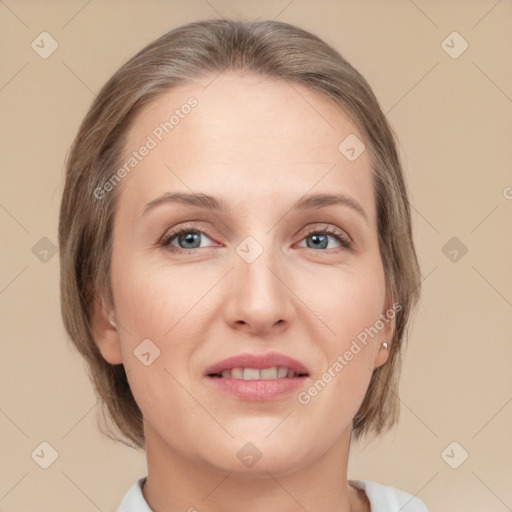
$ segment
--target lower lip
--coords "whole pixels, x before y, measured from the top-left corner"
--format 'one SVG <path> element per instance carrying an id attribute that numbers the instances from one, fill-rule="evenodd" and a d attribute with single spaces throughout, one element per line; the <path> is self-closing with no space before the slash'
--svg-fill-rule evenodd
<path id="1" fill-rule="evenodd" d="M 277 379 L 259 380 L 248 380 L 227 378 L 209 377 L 209 379 L 217 389 L 233 397 L 243 400 L 266 401 L 277 399 L 301 388 L 305 384 L 306 377 L 293 377 Z"/>

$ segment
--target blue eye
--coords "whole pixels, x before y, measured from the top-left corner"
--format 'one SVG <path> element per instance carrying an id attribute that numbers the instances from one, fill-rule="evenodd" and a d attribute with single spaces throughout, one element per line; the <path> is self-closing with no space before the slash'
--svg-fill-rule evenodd
<path id="1" fill-rule="evenodd" d="M 333 248 L 329 248 L 329 239 L 335 239 L 343 249 L 351 249 L 352 241 L 344 231 L 328 226 L 317 226 L 306 234 L 301 241 L 306 240 L 306 247 L 314 251 L 332 253 L 340 252 L 340 249 Z M 202 231 L 194 228 L 184 227 L 168 234 L 158 245 L 167 249 L 170 253 L 187 254 L 193 254 L 195 249 L 207 248 L 201 246 L 201 236 L 205 237 L 211 241 L 211 239 Z M 323 249 L 332 249 L 326 251 Z"/>
<path id="2" fill-rule="evenodd" d="M 303 240 L 311 240 L 311 244 L 306 243 L 307 247 L 314 250 L 323 249 L 328 249 L 329 238 L 335 239 L 343 248 L 348 249 L 351 247 L 352 242 L 346 233 L 341 230 L 330 228 L 332 227 L 318 227 L 308 233 Z"/>
<path id="3" fill-rule="evenodd" d="M 162 241 L 160 245 L 166 247 L 171 252 L 177 252 L 175 253 L 183 252 L 188 253 L 192 252 L 191 250 L 200 248 L 201 236 L 205 236 L 209 239 L 202 231 L 195 230 L 187 228 L 183 228 L 170 234 Z M 171 243 L 176 240 L 178 247 L 177 247 Z"/>

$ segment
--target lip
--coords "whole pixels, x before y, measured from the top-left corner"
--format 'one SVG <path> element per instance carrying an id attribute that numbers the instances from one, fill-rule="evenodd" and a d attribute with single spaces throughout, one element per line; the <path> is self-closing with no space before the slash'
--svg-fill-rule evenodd
<path id="1" fill-rule="evenodd" d="M 253 354 L 249 353 L 241 354 L 222 360 L 209 367 L 205 371 L 205 376 L 209 376 L 220 373 L 225 370 L 231 370 L 234 368 L 249 368 L 262 369 L 274 367 L 285 367 L 294 371 L 298 374 L 300 373 L 309 375 L 309 370 L 300 362 L 290 357 L 274 352 L 263 354 Z M 230 381 L 235 379 L 226 379 Z"/>
<path id="2" fill-rule="evenodd" d="M 207 368 L 205 372 L 208 381 L 213 385 L 215 389 L 233 398 L 242 400 L 261 401 L 269 401 L 284 397 L 304 386 L 310 375 L 309 370 L 299 361 L 278 353 L 273 352 L 259 355 L 247 353 L 225 359 Z M 221 378 L 212 376 L 231 369 L 236 368 L 248 368 L 263 369 L 272 367 L 284 367 L 306 376 L 271 379 L 248 380 L 228 378 Z"/>
<path id="3" fill-rule="evenodd" d="M 247 380 L 228 378 L 222 378 L 208 377 L 208 382 L 212 384 L 216 390 L 228 395 L 229 396 L 240 400 L 259 401 L 270 401 L 285 397 L 291 393 L 296 392 L 305 385 L 309 378 L 307 377 L 290 377 L 278 379 L 262 380 Z"/>

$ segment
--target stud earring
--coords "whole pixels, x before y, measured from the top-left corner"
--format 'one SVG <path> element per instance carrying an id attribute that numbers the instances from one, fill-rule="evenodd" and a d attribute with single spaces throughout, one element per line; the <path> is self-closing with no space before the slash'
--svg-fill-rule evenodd
<path id="1" fill-rule="evenodd" d="M 115 328 L 116 328 L 116 325 L 114 321 L 109 317 L 108 319 L 110 324 Z"/>
<path id="2" fill-rule="evenodd" d="M 383 342 L 381 346 L 386 350 L 388 350 L 388 344 L 387 342 Z"/>

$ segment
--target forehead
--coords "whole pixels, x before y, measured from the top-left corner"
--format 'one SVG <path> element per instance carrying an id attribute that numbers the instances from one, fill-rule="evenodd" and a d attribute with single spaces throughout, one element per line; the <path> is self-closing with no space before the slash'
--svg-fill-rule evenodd
<path id="1" fill-rule="evenodd" d="M 203 192 L 247 202 L 265 200 L 294 200 L 309 192 L 338 192 L 350 194 L 363 204 L 370 217 L 374 217 L 373 191 L 367 150 L 351 162 L 338 147 L 348 137 L 364 138 L 344 112 L 327 97 L 300 84 L 258 76 L 231 72 L 197 82 L 178 86 L 160 96 L 136 115 L 127 136 L 125 163 L 135 151 L 139 153 L 136 164 L 122 183 L 121 208 L 129 204 L 140 209 L 159 194 L 172 191 Z M 150 151 L 138 151 L 145 145 Z"/>

